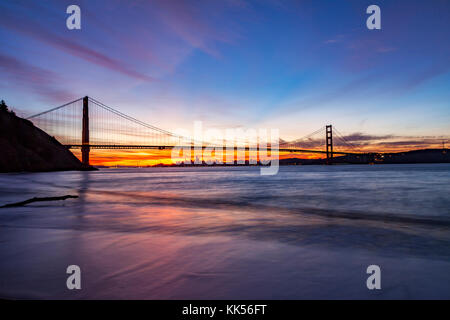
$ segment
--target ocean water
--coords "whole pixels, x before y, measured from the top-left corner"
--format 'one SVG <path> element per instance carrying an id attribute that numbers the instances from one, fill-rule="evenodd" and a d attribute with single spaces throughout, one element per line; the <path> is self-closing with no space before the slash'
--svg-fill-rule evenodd
<path id="1" fill-rule="evenodd" d="M 450 298 L 450 164 L 419 164 L 414 165 L 283 166 L 276 176 L 260 176 L 258 167 L 234 167 L 103 169 L 95 172 L 75 172 L 0 174 L 0 205 L 24 200 L 37 196 L 79 195 L 77 199 L 35 203 L 22 207 L 0 209 L 0 298 L 121 299 L 380 299 Z M 81 269 L 82 290 L 68 290 L 66 286 L 66 267 L 77 264 Z M 368 265 L 378 265 L 381 269 L 381 290 L 367 290 Z"/>

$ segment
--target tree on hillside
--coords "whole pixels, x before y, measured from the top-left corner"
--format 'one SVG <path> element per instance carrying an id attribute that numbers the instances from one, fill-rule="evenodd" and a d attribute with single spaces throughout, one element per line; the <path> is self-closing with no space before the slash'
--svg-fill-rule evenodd
<path id="1" fill-rule="evenodd" d="M 0 105 L 0 112 L 7 112 L 8 110 L 8 108 L 4 100 L 1 100 Z"/>

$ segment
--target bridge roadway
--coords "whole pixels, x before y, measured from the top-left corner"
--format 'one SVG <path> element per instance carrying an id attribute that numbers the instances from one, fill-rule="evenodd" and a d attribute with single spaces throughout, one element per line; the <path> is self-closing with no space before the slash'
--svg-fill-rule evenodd
<path id="1" fill-rule="evenodd" d="M 73 144 L 71 145 L 64 145 L 70 149 L 80 149 L 87 146 L 91 149 L 156 149 L 160 150 L 171 149 L 176 147 L 184 149 L 185 148 L 189 148 L 194 149 L 200 147 L 191 145 L 187 146 L 169 145 L 159 146 L 161 145 L 91 145 Z M 321 150 L 314 150 L 291 148 L 278 148 L 278 152 L 303 153 L 314 153 L 325 154 L 328 152 Z M 370 153 L 361 153 L 333 151 L 332 154 L 345 155 L 353 155 L 357 156 L 362 155 L 367 155 Z M 257 151 L 260 149 L 256 147 L 233 147 L 236 151 L 236 149 L 248 151 Z M 207 148 L 215 148 L 215 146 L 201 146 L 202 149 Z M 222 148 L 226 149 L 227 148 L 222 146 L 216 148 Z"/>

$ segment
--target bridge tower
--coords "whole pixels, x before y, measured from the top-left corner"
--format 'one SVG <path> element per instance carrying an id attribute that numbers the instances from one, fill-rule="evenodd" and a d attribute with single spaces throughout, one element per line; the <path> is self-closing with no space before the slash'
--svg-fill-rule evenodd
<path id="1" fill-rule="evenodd" d="M 333 146 L 332 129 L 332 125 L 326 125 L 326 162 L 329 166 L 330 165 L 332 164 L 333 156 Z"/>
<path id="2" fill-rule="evenodd" d="M 88 102 L 89 100 L 88 96 L 83 97 L 83 107 L 82 128 L 82 146 L 81 150 L 82 154 L 82 162 L 84 165 L 89 166 L 89 154 L 90 150 L 89 143 L 89 106 Z"/>

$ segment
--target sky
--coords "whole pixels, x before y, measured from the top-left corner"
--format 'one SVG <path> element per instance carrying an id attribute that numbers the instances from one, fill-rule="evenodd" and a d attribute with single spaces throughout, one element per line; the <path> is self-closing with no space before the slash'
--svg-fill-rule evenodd
<path id="1" fill-rule="evenodd" d="M 437 146 L 450 135 L 450 0 L 415 1 L 313 0 L 284 1 L 266 0 L 131 1 L 105 0 L 38 1 L 2 0 L 0 26 L 0 95 L 19 115 L 30 115 L 87 95 L 143 121 L 168 130 L 179 128 L 192 129 L 195 120 L 213 128 L 279 128 L 281 139 L 292 140 L 300 137 L 330 123 L 355 144 L 377 146 L 387 150 Z M 66 26 L 66 7 L 76 3 L 81 9 L 81 30 L 69 30 Z M 367 8 L 372 3 L 381 8 L 381 30 L 370 30 L 366 28 Z"/>

